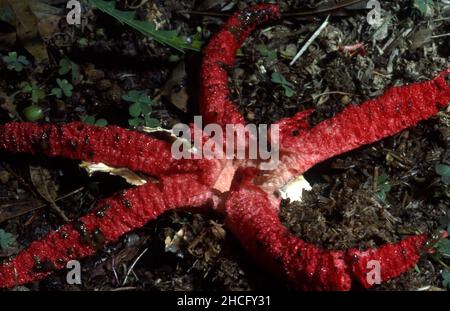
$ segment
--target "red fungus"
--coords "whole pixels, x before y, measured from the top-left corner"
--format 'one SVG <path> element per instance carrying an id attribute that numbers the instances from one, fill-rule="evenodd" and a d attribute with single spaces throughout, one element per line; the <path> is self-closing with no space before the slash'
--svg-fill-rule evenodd
<path id="1" fill-rule="evenodd" d="M 72 224 L 67 224 L 31 245 L 16 256 L 0 265 L 0 287 L 10 287 L 43 278 L 51 272 L 43 267 L 62 268 L 67 261 L 91 255 L 104 244 L 116 240 L 123 234 L 141 226 L 170 209 L 188 207 L 213 208 L 224 213 L 226 224 L 252 256 L 272 272 L 288 279 L 300 289 L 333 290 L 349 290 L 354 279 L 367 288 L 372 285 L 366 277 L 371 259 L 380 263 L 382 282 L 391 279 L 406 271 L 417 262 L 428 236 L 422 235 L 409 237 L 397 243 L 383 245 L 377 249 L 359 250 L 323 250 L 291 234 L 282 225 L 277 214 L 279 200 L 272 193 L 290 178 L 305 171 L 323 160 L 394 134 L 434 115 L 450 101 L 450 86 L 445 82 L 450 68 L 433 80 L 402 87 L 393 88 L 380 97 L 356 106 L 350 106 L 335 117 L 310 128 L 307 118 L 311 111 L 299 112 L 295 117 L 280 120 L 281 163 L 278 169 L 267 175 L 255 168 L 248 168 L 246 161 L 220 160 L 173 160 L 168 143 L 134 132 L 111 126 L 103 128 L 92 127 L 77 123 L 60 126 L 23 123 L 10 123 L 0 126 L 0 150 L 12 152 L 43 153 L 49 156 L 59 156 L 76 160 L 100 161 L 110 165 L 125 167 L 156 176 L 160 181 L 131 189 L 99 202 L 96 209 Z M 281 18 L 278 5 L 255 5 L 233 15 L 205 49 L 202 69 L 201 110 L 205 120 L 223 125 L 229 124 L 244 124 L 244 119 L 230 100 L 226 68 L 234 65 L 236 51 L 255 27 L 264 22 Z M 221 189 L 221 193 L 213 189 L 215 182 L 233 178 L 231 189 Z"/>

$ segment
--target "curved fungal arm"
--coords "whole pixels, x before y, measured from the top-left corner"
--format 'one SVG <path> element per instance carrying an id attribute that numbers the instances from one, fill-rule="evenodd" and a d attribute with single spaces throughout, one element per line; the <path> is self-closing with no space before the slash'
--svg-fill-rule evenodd
<path id="1" fill-rule="evenodd" d="M 365 102 L 359 106 L 351 105 L 334 117 L 326 120 L 311 128 L 305 125 L 305 112 L 300 113 L 299 122 L 295 123 L 282 120 L 280 126 L 280 143 L 282 151 L 295 160 L 291 162 L 291 170 L 301 174 L 318 163 L 332 157 L 395 134 L 435 115 L 450 103 L 450 69 L 447 69 L 431 80 L 400 87 L 392 87 L 381 96 Z"/>
<path id="2" fill-rule="evenodd" d="M 253 179 L 257 176 L 258 171 L 254 169 L 245 169 L 237 172 L 233 187 L 225 203 L 226 213 L 225 222 L 244 247 L 262 266 L 267 268 L 275 274 L 286 278 L 300 289 L 307 290 L 351 290 L 352 280 L 357 280 L 366 288 L 375 284 L 366 276 L 371 271 L 373 262 L 379 264 L 380 278 L 383 282 L 395 277 L 413 267 L 420 257 L 421 250 L 427 239 L 425 235 L 411 236 L 397 243 L 386 244 L 377 249 L 372 249 L 361 251 L 355 249 L 343 250 L 324 250 L 304 241 L 290 233 L 280 222 L 273 202 L 266 193 L 253 183 Z"/>
<path id="3" fill-rule="evenodd" d="M 107 243 L 115 241 L 124 234 L 142 226 L 149 221 L 156 218 L 168 210 L 180 207 L 198 208 L 217 203 L 214 194 L 200 182 L 198 175 L 190 174 L 181 174 L 162 178 L 158 184 L 149 182 L 145 185 L 122 192 L 99 202 L 94 210 L 73 223 L 67 224 L 52 232 L 42 239 L 34 242 L 15 257 L 5 262 L 0 265 L 0 288 L 6 288 L 31 282 L 44 278 L 57 269 L 65 268 L 67 262 L 73 259 L 80 259 L 93 254 Z"/>
<path id="4" fill-rule="evenodd" d="M 204 49 L 204 55 L 201 70 L 201 90 L 200 109 L 203 117 L 207 123 L 215 123 L 221 125 L 224 129 L 227 124 L 245 124 L 244 118 L 238 110 L 236 106 L 230 99 L 230 95 L 228 83 L 228 71 L 235 63 L 235 56 L 237 51 L 245 40 L 256 27 L 265 22 L 272 20 L 278 20 L 281 16 L 278 5 L 266 4 L 258 4 L 237 12 L 232 16 Z"/>
<path id="5" fill-rule="evenodd" d="M 204 184 L 212 184 L 220 170 L 220 164 L 213 161 L 203 159 L 199 160 L 177 160 L 172 157 L 170 144 L 166 142 L 138 132 L 114 126 L 101 127 L 87 125 L 80 122 L 75 122 L 61 125 L 28 123 L 24 122 L 11 122 L 0 126 L 0 151 L 5 151 L 19 153 L 29 153 L 33 154 L 42 153 L 48 156 L 58 156 L 69 159 L 93 162 L 101 162 L 116 167 L 125 167 L 137 172 L 141 172 L 158 177 L 164 174 L 177 173 L 202 173 Z"/>

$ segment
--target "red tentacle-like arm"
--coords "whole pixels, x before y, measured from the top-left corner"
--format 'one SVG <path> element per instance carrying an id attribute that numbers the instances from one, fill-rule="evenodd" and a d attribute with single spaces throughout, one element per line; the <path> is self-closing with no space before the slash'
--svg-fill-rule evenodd
<path id="1" fill-rule="evenodd" d="M 426 235 L 421 235 L 409 237 L 397 243 L 386 244 L 377 249 L 362 251 L 356 249 L 342 250 L 323 250 L 291 234 L 281 223 L 275 208 L 267 193 L 253 183 L 253 179 L 257 176 L 258 171 L 254 169 L 243 169 L 236 173 L 234 184 L 225 204 L 226 210 L 226 224 L 238 238 L 245 247 L 261 265 L 269 269 L 275 273 L 288 279 L 300 289 L 309 290 L 350 290 L 353 280 L 358 280 L 364 287 L 371 287 L 374 283 L 368 273 L 378 266 L 382 282 L 395 277 L 413 267 L 420 257 L 422 248 L 426 241 Z"/>
<path id="2" fill-rule="evenodd" d="M 231 17 L 223 27 L 212 39 L 208 45 L 204 50 L 204 57 L 201 72 L 201 86 L 200 108 L 203 117 L 207 123 L 215 123 L 221 125 L 224 129 L 227 124 L 244 124 L 245 122 L 243 117 L 229 97 L 228 74 L 227 69 L 231 68 L 235 63 L 236 52 L 245 40 L 258 25 L 271 20 L 278 20 L 281 16 L 278 5 L 260 4 L 248 8 L 238 12 Z"/>
<path id="3" fill-rule="evenodd" d="M 450 103 L 450 86 L 445 78 L 450 75 L 450 69 L 446 69 L 432 80 L 405 86 L 392 88 L 380 97 L 367 101 L 360 105 L 351 105 L 335 117 L 322 122 L 311 129 L 301 123 L 290 123 L 286 120 L 282 120 L 280 138 L 282 150 L 292 155 L 296 160 L 291 169 L 301 173 L 318 163 L 331 157 L 377 141 L 381 139 L 395 134 L 435 115 Z M 299 119 L 304 122 L 304 111 Z"/>
<path id="4" fill-rule="evenodd" d="M 171 144 L 144 134 L 114 126 L 100 127 L 87 125 L 80 122 L 75 122 L 63 125 L 57 125 L 49 124 L 41 125 L 33 123 L 12 122 L 0 126 L 0 151 L 4 151 L 20 153 L 43 153 L 48 156 L 57 156 L 75 160 L 81 160 L 93 162 L 101 162 L 116 167 L 125 167 L 135 171 L 158 177 L 164 174 L 177 173 L 187 173 L 194 172 L 201 173 L 205 184 L 212 184 L 220 171 L 220 166 L 217 162 L 202 159 L 196 160 L 177 160 L 172 157 L 171 150 Z"/>
<path id="5" fill-rule="evenodd" d="M 302 173 L 316 164 L 331 157 L 395 134 L 406 128 L 431 117 L 450 102 L 450 88 L 446 79 L 450 69 L 443 72 L 433 80 L 402 87 L 393 88 L 380 97 L 366 102 L 359 106 L 350 106 L 335 117 L 320 123 L 312 129 L 306 120 L 311 110 L 300 112 L 295 117 L 280 120 L 280 146 L 283 164 L 268 177 L 259 178 L 260 172 L 250 169 L 241 169 L 236 173 L 234 184 L 225 204 L 227 224 L 240 240 L 245 248 L 266 267 L 286 277 L 303 289 L 322 289 L 347 290 L 351 288 L 352 280 L 357 280 L 365 287 L 371 286 L 366 275 L 372 261 L 380 266 L 382 281 L 386 281 L 406 271 L 416 263 L 420 256 L 421 249 L 426 241 L 426 235 L 413 236 L 396 243 L 383 245 L 379 249 L 338 251 L 322 250 L 292 235 L 283 227 L 278 218 L 271 191 L 280 186 L 295 175 Z M 203 93 L 202 102 L 203 116 L 210 122 L 216 122 L 223 126 L 227 123 L 244 123 L 243 118 L 228 97 L 228 75 L 223 65 L 230 66 L 234 64 L 235 53 L 242 42 L 240 38 L 248 36 L 249 32 L 245 31 L 245 36 L 236 35 L 228 29 L 241 29 L 240 23 L 244 14 L 238 13 L 231 18 L 222 31 L 218 33 L 205 50 L 205 58 L 202 70 Z M 279 18 L 278 8 L 274 6 L 255 6 L 245 12 L 250 16 L 264 16 L 252 23 L 255 25 L 271 19 Z M 244 29 L 253 30 L 252 26 Z M 258 14 L 260 10 L 266 14 Z"/>
<path id="6" fill-rule="evenodd" d="M 155 219 L 168 210 L 183 207 L 202 207 L 213 204 L 214 196 L 209 187 L 203 184 L 197 174 L 177 174 L 167 177 L 162 177 L 159 183 L 155 184 L 150 182 L 142 186 L 130 189 L 99 202 L 94 210 L 73 223 L 64 225 L 56 231 L 52 232 L 41 240 L 34 242 L 23 251 L 18 254 L 15 258 L 0 265 L 0 288 L 11 287 L 44 278 L 55 270 L 65 267 L 67 262 L 72 259 L 79 259 L 93 254 L 107 243 L 115 241 L 124 234 L 130 231 L 143 226 L 150 220 Z"/>

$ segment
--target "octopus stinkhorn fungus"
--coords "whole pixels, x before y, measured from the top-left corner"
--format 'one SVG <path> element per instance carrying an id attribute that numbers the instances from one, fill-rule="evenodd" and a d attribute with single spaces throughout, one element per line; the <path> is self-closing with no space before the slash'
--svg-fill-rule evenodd
<path id="1" fill-rule="evenodd" d="M 38 241 L 34 242 L 14 257 L 0 264 L 0 287 L 5 288 L 45 278 L 55 269 L 63 268 L 68 261 L 91 255 L 106 243 L 114 241 L 124 234 L 143 225 L 168 210 L 180 208 L 199 210 L 212 209 L 223 214 L 227 227 L 241 242 L 243 246 L 262 266 L 293 283 L 298 289 L 321 290 L 349 290 L 355 280 L 367 288 L 373 284 L 366 278 L 371 261 L 379 262 L 382 282 L 394 278 L 411 268 L 419 259 L 429 236 L 425 234 L 408 237 L 398 243 L 386 244 L 374 249 L 323 250 L 294 236 L 281 224 L 277 213 L 280 200 L 277 190 L 289 181 L 323 160 L 394 134 L 434 115 L 450 103 L 450 85 L 445 81 L 450 72 L 449 68 L 432 80 L 390 89 L 381 96 L 358 105 L 351 105 L 336 116 L 310 128 L 307 118 L 311 111 L 304 111 L 278 122 L 280 132 L 279 139 L 280 165 L 271 171 L 262 171 L 257 161 L 229 159 L 174 159 L 171 154 L 171 144 L 141 133 L 112 126 L 101 128 L 78 123 L 62 125 L 42 125 L 12 122 L 0 126 L 0 151 L 5 152 L 35 153 L 93 162 L 102 162 L 115 167 L 124 167 L 153 176 L 158 180 L 120 193 L 99 202 L 94 210 L 72 223 L 66 224 Z M 245 124 L 244 118 L 229 98 L 227 68 L 234 65 L 236 51 L 255 28 L 261 23 L 279 20 L 281 16 L 278 5 L 259 4 L 235 13 L 205 48 L 201 74 L 201 90 L 200 110 L 205 121 L 224 127 L 228 124 Z"/>

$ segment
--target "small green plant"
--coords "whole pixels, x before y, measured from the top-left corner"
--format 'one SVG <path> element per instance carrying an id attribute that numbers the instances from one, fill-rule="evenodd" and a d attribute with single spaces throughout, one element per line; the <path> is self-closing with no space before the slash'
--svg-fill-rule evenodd
<path id="1" fill-rule="evenodd" d="M 383 201 L 386 199 L 387 192 L 388 194 L 391 189 L 391 186 L 389 182 L 389 180 L 387 174 L 384 173 L 379 176 L 378 177 L 376 183 L 377 187 L 375 188 L 378 190 L 377 194 L 379 198 Z"/>
<path id="2" fill-rule="evenodd" d="M 435 248 L 437 252 L 435 255 L 437 255 L 439 258 L 443 258 L 450 259 L 450 239 L 446 238 L 447 239 L 443 239 L 437 242 L 434 247 Z"/>
<path id="3" fill-rule="evenodd" d="M 277 54 L 276 50 L 272 50 L 268 49 L 266 45 L 262 44 L 261 44 L 256 47 L 260 54 L 264 57 L 269 61 L 273 61 L 277 59 Z"/>
<path id="4" fill-rule="evenodd" d="M 2 2 L 0 2 L 0 21 L 8 23 L 10 23 L 14 22 L 15 18 L 15 16 L 13 10 L 7 5 L 2 4 Z"/>
<path id="5" fill-rule="evenodd" d="M 442 274 L 442 279 L 443 277 L 442 283 L 445 288 L 448 288 L 450 281 L 450 277 L 449 266 L 443 261 L 450 259 L 450 240 L 447 235 L 447 238 L 437 241 L 433 246 L 435 251 L 432 256 L 433 260 L 441 264 L 445 269 Z M 450 211 L 445 216 L 441 217 L 439 221 L 440 224 L 439 229 L 445 229 L 449 235 L 450 231 Z"/>
<path id="6" fill-rule="evenodd" d="M 419 9 L 419 10 L 423 15 L 427 13 L 429 11 L 433 4 L 433 0 L 414 0 L 414 6 Z"/>
<path id="7" fill-rule="evenodd" d="M 19 55 L 15 52 L 9 52 L 7 56 L 3 56 L 3 60 L 7 66 L 8 70 L 14 70 L 17 72 L 19 72 L 23 70 L 25 66 L 29 65 L 29 61 L 27 60 L 25 56 Z"/>
<path id="8" fill-rule="evenodd" d="M 58 74 L 62 76 L 63 75 L 67 75 L 65 74 L 71 73 L 71 77 L 72 81 L 80 81 L 82 80 L 82 76 L 80 74 L 78 65 L 67 58 L 64 58 L 60 60 Z"/>
<path id="9" fill-rule="evenodd" d="M 129 121 L 129 125 L 134 127 L 143 125 L 149 127 L 155 127 L 160 126 L 160 122 L 156 119 L 150 117 L 152 110 L 151 106 L 155 103 L 152 101 L 148 95 L 141 91 L 136 90 L 132 90 L 122 97 L 122 99 L 132 104 L 129 107 L 129 113 L 132 118 Z"/>
<path id="10" fill-rule="evenodd" d="M 283 75 L 277 72 L 273 72 L 271 76 L 271 81 L 283 87 L 285 96 L 290 97 L 292 97 L 294 94 L 294 89 L 293 91 L 294 86 L 293 84 L 287 81 Z"/>
<path id="11" fill-rule="evenodd" d="M 435 170 L 438 175 L 440 175 L 441 179 L 441 180 L 445 185 L 449 185 L 450 183 L 450 166 L 445 164 L 438 164 L 437 166 L 436 164 Z"/>
<path id="12" fill-rule="evenodd" d="M 442 285 L 445 287 L 443 288 L 449 289 L 450 287 L 449 288 L 450 282 L 450 272 L 445 270 L 442 273 L 442 279 L 443 277 Z"/>
<path id="13" fill-rule="evenodd" d="M 20 84 L 21 91 L 25 93 L 30 93 L 32 102 L 36 104 L 38 102 L 46 97 L 45 91 L 43 90 L 34 82 L 30 83 L 25 81 Z"/>
<path id="14" fill-rule="evenodd" d="M 57 88 L 53 88 L 51 92 L 51 95 L 53 95 L 57 97 L 58 98 L 62 98 L 63 95 L 67 97 L 68 97 L 72 96 L 72 92 L 73 88 L 72 84 L 65 79 L 59 79 L 59 77 L 56 81 L 58 86 Z"/>
<path id="15" fill-rule="evenodd" d="M 90 125 L 93 125 L 101 127 L 107 126 L 108 124 L 107 120 L 102 118 L 96 120 L 94 116 L 87 116 L 81 120 L 83 121 L 83 122 Z"/>
<path id="16" fill-rule="evenodd" d="M 15 237 L 10 233 L 9 233 L 2 229 L 0 229 L 0 248 L 3 250 L 5 250 L 11 246 L 15 241 Z"/>

